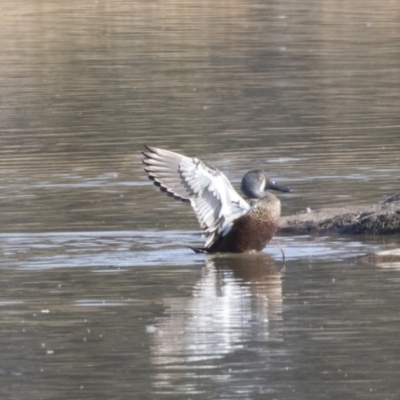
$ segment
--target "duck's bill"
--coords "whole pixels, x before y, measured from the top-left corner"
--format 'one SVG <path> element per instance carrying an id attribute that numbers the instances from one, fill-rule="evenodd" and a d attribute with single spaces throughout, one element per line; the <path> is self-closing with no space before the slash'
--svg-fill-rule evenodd
<path id="1" fill-rule="evenodd" d="M 272 190 L 275 190 L 283 192 L 291 192 L 295 191 L 291 188 L 283 185 L 278 184 L 276 181 L 270 180 L 268 183 L 267 187 Z"/>

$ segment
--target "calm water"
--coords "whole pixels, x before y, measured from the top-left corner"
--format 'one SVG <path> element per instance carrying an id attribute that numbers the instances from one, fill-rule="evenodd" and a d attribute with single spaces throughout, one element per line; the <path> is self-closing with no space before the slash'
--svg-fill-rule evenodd
<path id="1" fill-rule="evenodd" d="M 276 241 L 258 255 L 204 257 L 192 253 L 186 246 L 202 244 L 195 217 L 187 205 L 175 202 L 155 190 L 143 172 L 140 153 L 146 143 L 196 156 L 221 169 L 237 185 L 245 171 L 259 167 L 297 192 L 281 196 L 284 214 L 325 206 L 374 203 L 399 190 L 400 154 L 400 5 L 393 1 L 216 1 L 212 2 L 148 1 L 23 1 L 0 4 L 0 73 L 0 252 L 1 270 L 0 397 L 10 399 L 312 399 L 397 399 L 400 391 L 400 270 L 396 264 L 362 265 L 353 262 L 358 255 L 398 247 L 399 237 L 277 237 L 286 254 L 285 266 Z"/>

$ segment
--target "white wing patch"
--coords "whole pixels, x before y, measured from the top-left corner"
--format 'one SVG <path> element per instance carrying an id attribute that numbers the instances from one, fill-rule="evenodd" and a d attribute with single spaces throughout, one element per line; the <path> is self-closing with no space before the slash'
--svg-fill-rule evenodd
<path id="1" fill-rule="evenodd" d="M 205 248 L 210 247 L 221 235 L 225 236 L 231 229 L 233 221 L 246 213 L 250 210 L 250 205 L 238 194 L 224 174 L 218 170 L 207 165 L 196 158 L 191 158 L 169 151 L 151 147 L 147 147 L 148 151 L 144 152 L 145 157 L 144 162 L 150 178 L 165 191 L 183 200 L 189 200 L 195 212 L 206 239 Z"/>

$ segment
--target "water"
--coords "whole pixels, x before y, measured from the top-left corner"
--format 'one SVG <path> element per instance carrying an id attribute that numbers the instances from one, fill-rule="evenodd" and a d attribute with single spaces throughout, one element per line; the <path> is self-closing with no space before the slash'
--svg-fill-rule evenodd
<path id="1" fill-rule="evenodd" d="M 223 170 L 236 187 L 245 171 L 261 167 L 279 181 L 296 189 L 294 193 L 280 195 L 285 215 L 312 208 L 375 203 L 399 189 L 400 115 L 399 9 L 396 2 L 358 1 L 340 3 L 331 1 L 213 2 L 102 1 L 61 3 L 51 0 L 39 3 L 24 1 L 0 4 L 2 31 L 0 38 L 0 200 L 1 330 L 0 396 L 9 399 L 338 399 L 397 399 L 399 390 L 399 264 L 355 263 L 357 256 L 398 247 L 399 237 L 276 237 L 287 258 L 285 264 L 275 241 L 259 255 L 205 257 L 186 248 L 203 244 L 192 209 L 157 192 L 144 174 L 140 153 L 146 143 L 196 156 Z"/>

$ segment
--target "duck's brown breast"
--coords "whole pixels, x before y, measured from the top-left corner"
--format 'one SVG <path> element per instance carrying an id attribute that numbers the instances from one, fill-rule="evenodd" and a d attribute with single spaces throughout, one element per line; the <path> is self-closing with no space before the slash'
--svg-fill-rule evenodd
<path id="1" fill-rule="evenodd" d="M 280 201 L 276 196 L 269 194 L 270 195 L 258 200 L 253 200 L 249 203 L 253 206 L 250 211 L 233 222 L 232 228 L 228 234 L 220 239 L 211 247 L 210 252 L 235 252 L 239 253 L 252 250 L 261 251 L 268 243 L 272 238 L 278 228 L 280 213 Z"/>

